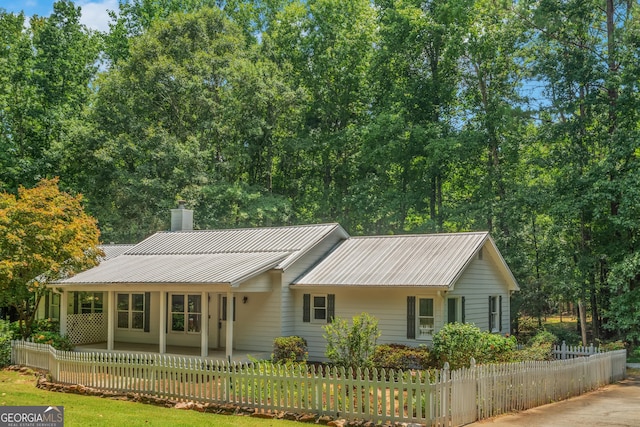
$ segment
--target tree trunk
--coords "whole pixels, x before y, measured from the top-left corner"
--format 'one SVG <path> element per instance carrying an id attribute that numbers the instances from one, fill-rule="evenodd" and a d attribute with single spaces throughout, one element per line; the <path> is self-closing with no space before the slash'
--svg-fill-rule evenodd
<path id="1" fill-rule="evenodd" d="M 582 299 L 578 299 L 578 307 L 579 315 L 581 330 L 582 345 L 587 346 L 586 320 L 586 314 L 584 304 Z"/>

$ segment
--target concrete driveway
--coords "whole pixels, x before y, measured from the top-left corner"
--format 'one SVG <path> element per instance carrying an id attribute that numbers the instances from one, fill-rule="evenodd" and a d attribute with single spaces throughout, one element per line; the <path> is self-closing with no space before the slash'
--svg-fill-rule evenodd
<path id="1" fill-rule="evenodd" d="M 628 378 L 623 381 L 609 385 L 590 393 L 563 401 L 542 406 L 514 414 L 504 415 L 470 424 L 466 426 L 482 427 L 505 426 L 516 427 L 520 426 L 535 427 L 567 427 L 578 426 L 635 427 L 640 426 L 640 370 L 628 371 Z"/>

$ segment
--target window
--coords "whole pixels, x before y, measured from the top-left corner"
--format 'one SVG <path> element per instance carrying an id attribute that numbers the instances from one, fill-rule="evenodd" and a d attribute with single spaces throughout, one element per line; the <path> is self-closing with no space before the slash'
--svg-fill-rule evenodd
<path id="1" fill-rule="evenodd" d="M 80 309 L 78 312 L 83 314 L 98 313 L 103 313 L 104 300 L 102 292 L 82 292 L 79 295 L 79 299 Z"/>
<path id="2" fill-rule="evenodd" d="M 189 295 L 175 294 L 171 296 L 171 332 L 182 332 L 199 333 L 201 330 L 201 295 Z"/>
<path id="3" fill-rule="evenodd" d="M 432 337 L 434 330 L 434 300 L 430 298 L 420 298 L 418 301 L 418 322 L 419 338 L 423 339 Z"/>
<path id="4" fill-rule="evenodd" d="M 145 294 L 137 293 L 126 294 L 122 293 L 118 293 L 116 302 L 117 310 L 117 324 L 118 328 L 123 329 L 146 330 L 145 326 L 147 326 L 146 313 L 145 309 L 147 304 Z"/>
<path id="5" fill-rule="evenodd" d="M 331 323 L 335 315 L 335 294 L 318 295 L 304 294 L 303 297 L 303 322 L 320 323 Z"/>
<path id="6" fill-rule="evenodd" d="M 327 315 L 327 305 L 326 296 L 312 295 L 312 314 L 313 312 L 312 322 L 319 322 L 326 323 Z"/>
<path id="7" fill-rule="evenodd" d="M 52 293 L 49 299 L 48 312 L 47 317 L 51 319 L 58 320 L 60 319 L 60 294 Z"/>
<path id="8" fill-rule="evenodd" d="M 500 329 L 500 323 L 499 319 L 501 311 L 499 301 L 502 299 L 497 296 L 489 296 L 489 331 L 494 332 L 498 332 Z"/>

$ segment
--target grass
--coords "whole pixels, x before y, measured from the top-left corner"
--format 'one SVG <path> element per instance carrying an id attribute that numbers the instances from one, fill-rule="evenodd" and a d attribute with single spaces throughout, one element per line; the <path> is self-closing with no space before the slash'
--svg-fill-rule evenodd
<path id="1" fill-rule="evenodd" d="M 64 406 L 65 427 L 80 426 L 124 426 L 128 427 L 143 426 L 186 426 L 247 427 L 291 427 L 295 424 L 291 421 L 263 419 L 231 415 L 219 415 L 188 410 L 181 410 L 125 401 L 114 400 L 97 397 L 46 391 L 35 387 L 36 377 L 32 374 L 27 374 L 14 371 L 0 370 L 0 406 Z"/>

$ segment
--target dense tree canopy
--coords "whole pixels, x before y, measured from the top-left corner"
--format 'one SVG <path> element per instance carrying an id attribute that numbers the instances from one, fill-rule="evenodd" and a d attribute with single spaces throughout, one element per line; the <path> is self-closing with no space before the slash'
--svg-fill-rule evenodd
<path id="1" fill-rule="evenodd" d="M 640 302 L 640 25 L 638 1 L 596 0 L 497 1 L 477 0 L 418 1 L 414 0 L 217 0 L 177 1 L 121 0 L 107 34 L 95 34 L 79 24 L 80 10 L 69 0 L 55 2 L 53 15 L 24 23 L 24 16 L 0 12 L 0 187 L 10 194 L 43 178 L 59 175 L 62 188 L 85 194 L 88 212 L 97 218 L 105 241 L 134 242 L 168 226 L 168 209 L 184 198 L 195 211 L 196 227 L 230 227 L 339 221 L 352 234 L 490 230 L 521 286 L 513 307 L 536 317 L 570 303 L 580 308 L 584 329 L 593 339 L 619 337 L 640 343 L 640 318 L 634 315 Z"/>

